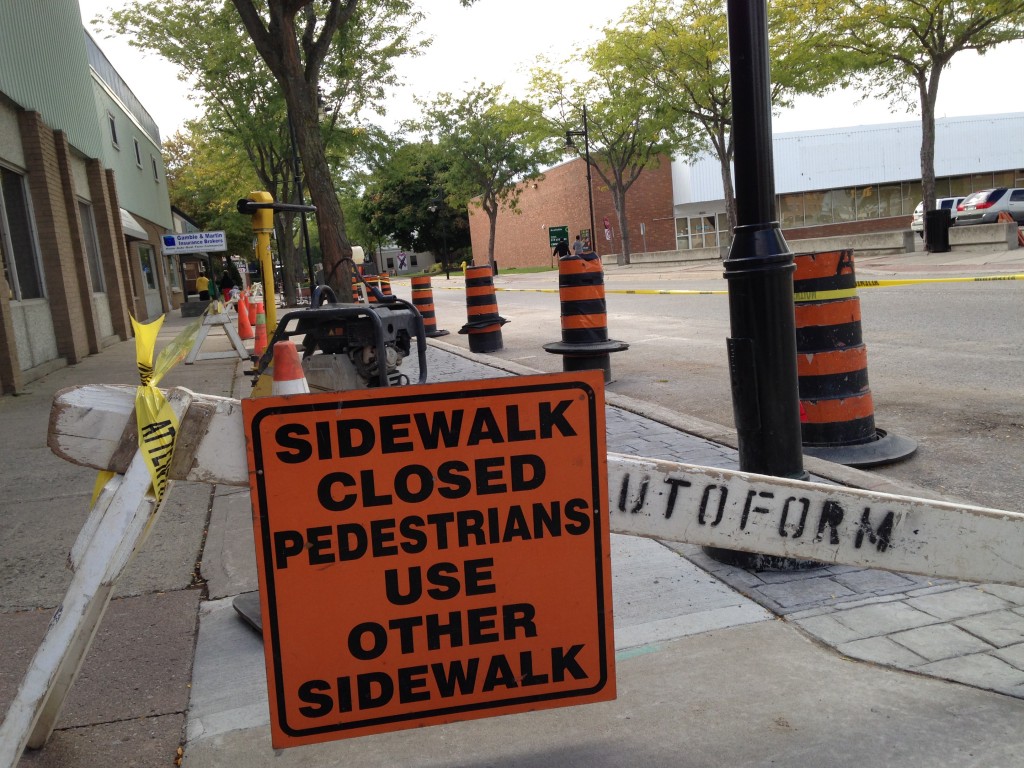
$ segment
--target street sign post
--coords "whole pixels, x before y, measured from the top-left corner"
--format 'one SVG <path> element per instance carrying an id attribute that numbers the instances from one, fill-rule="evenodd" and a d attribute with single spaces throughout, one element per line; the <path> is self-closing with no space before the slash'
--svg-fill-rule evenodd
<path id="1" fill-rule="evenodd" d="M 168 234 L 161 235 L 163 253 L 168 254 L 227 251 L 226 235 L 224 231 L 211 231 L 203 232 Z"/>
<path id="2" fill-rule="evenodd" d="M 569 237 L 569 226 L 565 226 L 549 227 L 549 247 L 553 248 L 563 239 L 568 243 Z"/>
<path id="3" fill-rule="evenodd" d="M 553 375 L 248 400 L 242 402 L 248 446 L 273 746 L 284 747 L 501 714 L 609 700 L 615 697 L 603 391 L 600 371 Z"/>

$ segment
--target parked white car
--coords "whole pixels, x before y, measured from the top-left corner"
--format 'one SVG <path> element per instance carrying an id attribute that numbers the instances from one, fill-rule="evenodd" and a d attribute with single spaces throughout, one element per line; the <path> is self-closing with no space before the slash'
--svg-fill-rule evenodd
<path id="1" fill-rule="evenodd" d="M 1000 213 L 1008 213 L 1020 225 L 1024 225 L 1024 188 L 1009 188 L 1001 187 L 974 192 L 966 197 L 957 207 L 955 223 L 959 225 L 990 223 L 996 222 Z"/>
<path id="2" fill-rule="evenodd" d="M 911 229 L 916 232 L 922 237 L 924 236 L 924 204 L 922 200 L 914 210 L 911 225 Z M 957 215 L 957 206 L 965 199 L 962 197 L 950 197 L 936 199 L 936 209 L 949 209 L 951 212 L 951 216 L 954 220 Z"/>

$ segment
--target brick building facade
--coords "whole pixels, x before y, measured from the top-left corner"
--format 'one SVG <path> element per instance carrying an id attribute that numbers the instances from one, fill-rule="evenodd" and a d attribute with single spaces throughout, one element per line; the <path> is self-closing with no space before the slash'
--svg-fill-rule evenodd
<path id="1" fill-rule="evenodd" d="M 548 230 L 553 227 L 568 226 L 570 242 L 590 228 L 585 160 L 575 159 L 545 172 L 544 178 L 526 184 L 519 202 L 519 214 L 502 207 L 497 216 L 494 257 L 499 269 L 506 267 L 550 266 L 553 262 Z M 631 253 L 675 250 L 671 163 L 666 157 L 658 166 L 643 171 L 625 196 Z M 619 222 L 609 189 L 596 173 L 592 173 L 594 218 L 596 228 L 595 249 L 603 257 L 622 253 L 622 240 Z M 472 201 L 469 208 L 472 249 L 475 264 L 486 264 L 490 235 L 490 223 L 487 214 Z M 611 239 L 606 238 L 605 219 L 610 224 Z"/>

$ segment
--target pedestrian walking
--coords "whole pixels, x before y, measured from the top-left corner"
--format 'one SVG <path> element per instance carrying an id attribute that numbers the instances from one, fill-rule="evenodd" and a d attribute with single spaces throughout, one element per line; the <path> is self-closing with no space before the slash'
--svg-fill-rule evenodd
<path id="1" fill-rule="evenodd" d="M 224 302 L 230 301 L 231 291 L 235 286 L 235 283 L 229 271 L 225 269 L 218 283 Z"/>
<path id="2" fill-rule="evenodd" d="M 558 241 L 555 247 L 552 255 L 561 259 L 570 255 L 569 247 L 567 241 L 563 238 Z"/>

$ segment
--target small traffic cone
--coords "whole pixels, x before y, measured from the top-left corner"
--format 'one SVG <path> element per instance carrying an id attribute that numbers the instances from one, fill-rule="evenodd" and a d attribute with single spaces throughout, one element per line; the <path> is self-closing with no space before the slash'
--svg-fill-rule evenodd
<path id="1" fill-rule="evenodd" d="M 254 358 L 258 359 L 265 353 L 267 346 L 267 336 L 265 316 L 265 312 L 263 302 L 256 302 L 255 311 L 256 315 L 255 332 L 255 338 L 253 354 Z"/>
<path id="2" fill-rule="evenodd" d="M 243 340 L 249 340 L 254 338 L 255 334 L 249 315 L 249 309 L 248 302 L 244 293 L 239 295 L 237 307 L 238 321 L 238 330 L 239 338 Z"/>
<path id="3" fill-rule="evenodd" d="M 310 389 L 305 378 L 296 346 L 290 341 L 280 341 L 275 343 L 273 351 L 273 373 L 272 396 L 310 393 Z"/>
<path id="4" fill-rule="evenodd" d="M 254 297 L 253 301 L 247 301 L 247 305 L 250 324 L 255 328 L 257 319 L 256 314 L 256 302 Z"/>

